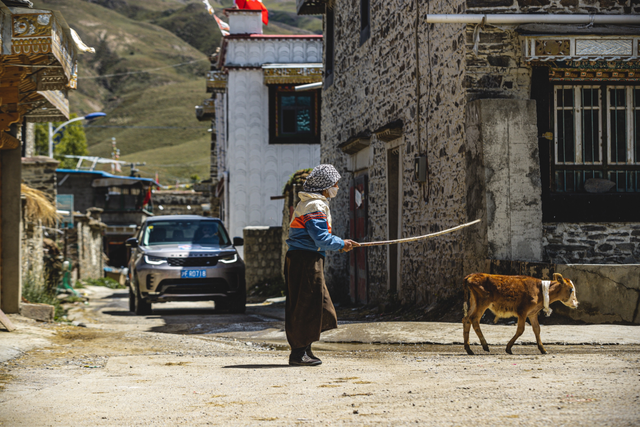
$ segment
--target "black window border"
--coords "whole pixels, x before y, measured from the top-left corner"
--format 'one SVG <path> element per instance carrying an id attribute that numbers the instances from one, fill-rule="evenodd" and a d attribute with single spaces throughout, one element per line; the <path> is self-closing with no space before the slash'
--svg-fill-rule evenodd
<path id="1" fill-rule="evenodd" d="M 335 16 L 333 8 L 326 6 L 325 21 L 325 32 L 324 39 L 325 61 L 324 66 L 325 70 L 324 75 L 324 88 L 325 90 L 332 86 L 334 79 L 335 48 Z"/>
<path id="2" fill-rule="evenodd" d="M 320 144 L 321 136 L 321 90 L 313 90 L 307 91 L 300 93 L 310 94 L 314 96 L 313 102 L 314 106 L 314 111 L 312 115 L 312 126 L 314 130 L 313 134 L 307 135 L 301 134 L 290 136 L 286 136 L 278 135 L 278 94 L 285 92 L 295 92 L 295 85 L 284 85 L 269 85 L 269 144 Z"/>
<path id="3" fill-rule="evenodd" d="M 553 190 L 553 167 L 554 141 L 546 139 L 542 135 L 548 132 L 553 133 L 553 88 L 556 83 L 549 81 L 549 67 L 534 67 L 532 75 L 532 99 L 536 100 L 538 127 L 538 141 L 542 187 L 542 202 L 543 222 L 636 222 L 640 221 L 640 193 L 560 193 Z M 607 85 L 629 85 L 628 81 L 615 82 L 607 82 Z M 566 84 L 586 85 L 590 82 L 575 81 Z M 601 84 L 601 81 L 593 84 Z"/>
<path id="4" fill-rule="evenodd" d="M 360 23 L 361 21 L 360 30 L 360 39 L 359 43 L 361 47 L 370 37 L 371 31 L 371 13 L 370 0 L 360 0 Z"/>

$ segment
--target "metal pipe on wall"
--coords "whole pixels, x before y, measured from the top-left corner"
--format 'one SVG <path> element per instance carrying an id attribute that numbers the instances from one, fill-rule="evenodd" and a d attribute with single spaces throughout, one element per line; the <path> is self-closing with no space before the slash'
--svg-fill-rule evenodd
<path id="1" fill-rule="evenodd" d="M 607 15 L 583 14 L 579 15 L 557 14 L 427 14 L 426 23 L 444 23 L 481 24 L 484 18 L 484 23 L 490 25 L 527 24 L 531 23 L 546 24 L 589 24 L 640 25 L 640 15 Z"/>

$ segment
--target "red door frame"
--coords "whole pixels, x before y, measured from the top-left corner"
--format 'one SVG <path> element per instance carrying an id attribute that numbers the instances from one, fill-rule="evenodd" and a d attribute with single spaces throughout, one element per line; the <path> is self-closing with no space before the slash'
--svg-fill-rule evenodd
<path id="1" fill-rule="evenodd" d="M 356 177 L 350 181 L 350 201 L 349 205 L 350 221 L 350 238 L 359 242 L 363 242 L 367 240 L 368 228 L 368 205 L 367 201 L 368 191 L 368 174 L 363 174 Z M 366 248 L 356 248 L 350 252 L 350 297 L 352 303 L 367 304 L 368 300 L 368 285 L 367 280 L 368 276 Z M 359 193 L 358 201 L 355 196 Z M 355 203 L 360 200 L 360 204 Z"/>

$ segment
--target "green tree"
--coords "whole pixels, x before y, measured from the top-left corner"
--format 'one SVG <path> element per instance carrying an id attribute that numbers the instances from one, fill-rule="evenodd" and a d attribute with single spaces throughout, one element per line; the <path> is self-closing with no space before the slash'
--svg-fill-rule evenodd
<path id="1" fill-rule="evenodd" d="M 88 155 L 87 140 L 81 120 L 67 125 L 58 133 L 63 135 L 58 144 L 54 146 L 54 158 L 60 161 L 59 168 L 74 168 L 77 163 L 77 159 L 63 157 L 66 155 Z M 48 123 L 41 123 L 36 125 L 36 151 L 38 155 L 48 155 Z M 54 130 L 64 122 L 54 122 L 52 125 Z M 76 118 L 78 114 L 71 114 L 70 119 Z"/>

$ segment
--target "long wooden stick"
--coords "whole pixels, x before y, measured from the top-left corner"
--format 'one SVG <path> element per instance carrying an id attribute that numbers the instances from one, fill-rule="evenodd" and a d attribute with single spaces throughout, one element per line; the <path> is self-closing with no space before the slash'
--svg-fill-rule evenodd
<path id="1" fill-rule="evenodd" d="M 478 218 L 477 220 L 457 226 L 452 228 L 429 234 L 415 237 L 405 238 L 394 240 L 385 241 L 371 242 L 360 243 L 360 247 L 367 247 L 372 246 L 387 245 L 410 242 L 416 241 L 424 239 L 438 236 L 450 233 L 461 229 L 481 222 Z"/>

